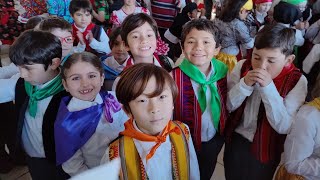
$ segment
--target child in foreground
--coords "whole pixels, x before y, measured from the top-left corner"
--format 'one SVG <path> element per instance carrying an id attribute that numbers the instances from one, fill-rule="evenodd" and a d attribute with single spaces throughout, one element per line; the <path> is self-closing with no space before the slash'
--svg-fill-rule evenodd
<path id="1" fill-rule="evenodd" d="M 104 75 L 102 65 L 98 57 L 91 53 L 87 52 L 77 53 L 70 56 L 63 66 L 61 73 L 64 87 L 73 97 L 65 97 L 62 99 L 55 124 L 55 136 L 57 160 L 58 165 L 62 164 L 63 170 L 71 176 L 75 175 L 99 165 L 103 154 L 111 141 L 118 137 L 119 132 L 124 129 L 124 122 L 128 119 L 126 115 L 121 109 L 121 107 L 114 95 L 109 92 L 104 92 L 100 91 L 104 81 Z"/>
<path id="2" fill-rule="evenodd" d="M 119 102 L 123 104 L 123 108 L 130 118 L 125 124 L 125 130 L 119 134 L 122 134 L 118 139 L 111 143 L 104 156 L 102 163 L 108 162 L 120 156 L 122 164 L 121 163 L 120 179 L 200 179 L 198 164 L 196 155 L 188 127 L 184 124 L 178 121 L 172 121 L 173 104 L 177 95 L 177 86 L 169 74 L 163 69 L 152 64 L 141 63 L 133 66 L 124 71 L 117 86 L 116 94 Z"/>
<path id="3" fill-rule="evenodd" d="M 257 33 L 251 60 L 243 60 L 238 63 L 228 78 L 228 89 L 227 108 L 231 113 L 226 125 L 226 140 L 224 156 L 224 163 L 226 180 L 241 179 L 248 179 L 271 180 L 276 169 L 279 164 L 285 138 L 291 127 L 293 122 L 293 118 L 302 104 L 304 103 L 307 93 L 307 80 L 297 68 L 292 63 L 295 57 L 292 53 L 295 40 L 293 30 L 284 26 L 277 24 L 278 25 L 265 26 L 261 31 Z"/>

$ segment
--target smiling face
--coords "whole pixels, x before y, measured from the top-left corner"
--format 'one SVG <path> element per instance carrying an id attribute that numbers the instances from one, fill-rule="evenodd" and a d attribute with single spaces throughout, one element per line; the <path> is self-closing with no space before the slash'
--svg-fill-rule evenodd
<path id="1" fill-rule="evenodd" d="M 173 111 L 174 106 L 173 105 L 173 99 L 171 90 L 167 83 L 165 86 L 163 91 L 160 95 L 153 97 L 149 97 L 150 94 L 152 94 L 157 86 L 156 84 L 156 80 L 153 75 L 148 81 L 146 87 L 141 95 L 140 95 L 135 99 L 129 102 L 130 112 L 131 110 L 131 115 L 134 119 L 139 129 L 143 132 L 150 135 L 156 135 L 160 133 L 166 126 L 171 118 Z"/>
<path id="2" fill-rule="evenodd" d="M 77 11 L 72 15 L 72 17 L 76 26 L 80 28 L 85 28 L 90 24 L 92 19 L 92 15 L 87 11 L 83 11 L 85 10 L 81 9 Z"/>
<path id="3" fill-rule="evenodd" d="M 253 50 L 251 62 L 252 62 L 252 68 L 255 69 L 259 68 L 264 69 L 270 74 L 272 79 L 276 78 L 281 72 L 284 67 L 289 64 L 293 61 L 295 56 L 294 55 L 290 55 L 286 57 L 280 50 L 280 48 L 266 48 L 258 49 L 254 48 Z"/>
<path id="4" fill-rule="evenodd" d="M 79 61 L 78 61 L 69 68 L 71 69 L 66 70 L 65 75 L 66 79 L 62 81 L 65 88 L 72 96 L 85 101 L 93 101 L 98 93 L 99 93 L 104 81 L 104 75 L 99 72 L 93 65 L 87 62 Z"/>
<path id="5" fill-rule="evenodd" d="M 193 64 L 198 67 L 200 71 L 202 71 L 205 75 L 210 66 L 211 59 L 219 53 L 220 47 L 216 48 L 216 43 L 213 34 L 206 31 L 200 30 L 193 28 L 187 35 L 184 42 L 184 53 L 186 58 Z"/>
<path id="6" fill-rule="evenodd" d="M 154 31 L 150 25 L 146 22 L 141 26 L 131 31 L 127 36 L 127 43 L 128 41 L 127 51 L 130 51 L 134 59 L 148 59 L 152 60 L 153 58 L 153 53 L 155 52 L 156 46 L 156 35 Z M 147 63 L 151 63 L 153 62 L 149 62 Z"/>

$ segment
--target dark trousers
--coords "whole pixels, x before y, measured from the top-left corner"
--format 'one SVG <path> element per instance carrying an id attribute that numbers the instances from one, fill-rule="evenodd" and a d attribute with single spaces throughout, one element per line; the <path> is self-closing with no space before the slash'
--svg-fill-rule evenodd
<path id="1" fill-rule="evenodd" d="M 16 122 L 14 105 L 11 101 L 7 103 L 1 103 L 0 106 L 1 121 L 0 132 L 0 172 L 2 173 L 6 173 L 10 171 L 14 166 L 14 162 L 15 158 L 13 155 L 16 133 Z M 5 150 L 5 146 L 7 146 L 7 147 L 9 151 L 9 155 Z"/>
<path id="2" fill-rule="evenodd" d="M 213 4 L 213 0 L 204 0 L 204 4 L 206 12 L 205 14 L 206 18 L 210 20 L 211 18 L 212 8 Z"/>
<path id="3" fill-rule="evenodd" d="M 250 152 L 250 148 L 251 142 L 237 133 L 233 133 L 231 144 L 230 142 L 225 144 L 224 158 L 224 162 L 225 174 L 226 180 L 272 180 L 275 171 L 279 163 L 280 162 L 270 162 L 266 164 L 262 163 L 255 158 Z"/>
<path id="4" fill-rule="evenodd" d="M 33 180 L 64 180 L 70 178 L 70 176 L 63 171 L 61 166 L 57 166 L 53 163 L 44 158 L 39 158 L 27 157 L 27 163 L 29 170 L 31 176 Z"/>
<path id="5" fill-rule="evenodd" d="M 199 165 L 200 173 L 200 179 L 203 180 L 210 180 L 210 179 L 213 174 L 216 164 L 218 155 L 224 143 L 224 138 L 217 132 L 215 136 L 210 140 L 207 142 L 202 142 L 200 152 L 197 152 L 197 156 Z"/>

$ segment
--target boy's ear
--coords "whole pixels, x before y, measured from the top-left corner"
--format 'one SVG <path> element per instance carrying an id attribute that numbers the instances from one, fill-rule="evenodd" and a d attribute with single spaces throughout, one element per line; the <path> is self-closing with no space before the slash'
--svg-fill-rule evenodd
<path id="1" fill-rule="evenodd" d="M 289 65 L 290 64 L 294 61 L 295 57 L 295 55 L 293 54 L 290 55 L 286 57 L 286 62 L 285 66 Z"/>
<path id="2" fill-rule="evenodd" d="M 53 70 L 55 70 L 60 66 L 61 60 L 60 58 L 54 58 L 53 60 L 52 58 L 52 63 L 49 67 Z"/>
<path id="3" fill-rule="evenodd" d="M 68 89 L 66 81 L 63 79 L 62 78 L 62 83 L 66 91 L 68 92 Z"/>
<path id="4" fill-rule="evenodd" d="M 219 53 L 221 49 L 221 46 L 218 46 L 218 47 L 214 49 L 214 56 L 217 56 Z"/>

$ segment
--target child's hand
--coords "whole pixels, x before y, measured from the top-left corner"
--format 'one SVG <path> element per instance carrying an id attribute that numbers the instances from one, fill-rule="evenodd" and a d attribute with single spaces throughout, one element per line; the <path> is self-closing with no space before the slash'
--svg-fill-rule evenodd
<path id="1" fill-rule="evenodd" d="M 206 11 L 205 8 L 201 8 L 203 9 L 200 9 L 200 17 L 203 16 L 205 16 Z"/>
<path id="2" fill-rule="evenodd" d="M 247 71 L 249 72 L 244 76 L 244 81 L 247 86 L 253 86 L 256 82 L 256 80 L 254 80 L 254 76 L 255 77 L 252 69 L 251 71 Z"/>
<path id="3" fill-rule="evenodd" d="M 272 81 L 271 75 L 266 71 L 266 70 L 259 68 L 252 70 L 250 74 L 251 74 L 252 81 L 254 81 L 260 84 L 261 87 L 264 87 L 270 84 Z"/>
<path id="4" fill-rule="evenodd" d="M 85 43 L 83 35 L 80 31 L 77 31 L 76 34 L 79 39 L 80 44 L 84 45 Z"/>
<path id="5" fill-rule="evenodd" d="M 304 22 L 300 22 L 296 24 L 295 27 L 296 29 L 303 30 L 305 29 L 305 23 Z"/>
<path id="6" fill-rule="evenodd" d="M 89 42 L 90 44 L 91 42 L 94 38 L 92 33 L 90 30 L 86 36 L 86 38 Z"/>

